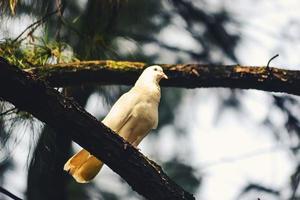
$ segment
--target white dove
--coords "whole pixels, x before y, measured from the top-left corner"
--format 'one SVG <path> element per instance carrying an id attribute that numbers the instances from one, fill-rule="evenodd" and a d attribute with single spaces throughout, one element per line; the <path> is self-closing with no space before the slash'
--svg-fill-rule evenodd
<path id="1" fill-rule="evenodd" d="M 149 132 L 157 127 L 158 121 L 158 107 L 161 95 L 159 81 L 164 78 L 168 78 L 164 73 L 161 67 L 156 64 L 145 69 L 136 82 L 134 86 L 126 93 L 121 96 L 113 106 L 107 115 L 101 122 L 110 128 L 121 136 L 130 143 L 136 147 Z M 78 183 L 86 183 L 93 179 L 98 173 L 102 167 L 103 163 L 84 149 L 82 150 L 69 159 L 64 166 L 64 170 L 69 172 Z"/>

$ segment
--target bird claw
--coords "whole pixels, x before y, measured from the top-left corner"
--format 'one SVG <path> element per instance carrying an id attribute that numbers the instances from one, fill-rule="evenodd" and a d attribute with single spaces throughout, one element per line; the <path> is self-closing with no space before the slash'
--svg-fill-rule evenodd
<path id="1" fill-rule="evenodd" d="M 134 147 L 133 148 L 137 149 L 136 150 L 140 151 L 140 147 L 139 149 L 134 143 L 130 144 Z M 128 144 L 126 142 L 123 146 L 123 149 L 126 150 L 128 146 Z"/>
<path id="2" fill-rule="evenodd" d="M 139 151 L 140 151 L 140 148 L 134 146 L 134 148 Z"/>
<path id="3" fill-rule="evenodd" d="M 192 69 L 191 72 L 197 76 L 199 77 L 200 75 L 196 69 Z"/>

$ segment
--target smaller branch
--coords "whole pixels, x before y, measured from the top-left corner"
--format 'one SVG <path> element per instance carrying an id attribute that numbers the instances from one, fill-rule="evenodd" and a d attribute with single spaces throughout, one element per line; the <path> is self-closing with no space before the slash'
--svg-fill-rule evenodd
<path id="1" fill-rule="evenodd" d="M 57 9 L 55 11 L 48 13 L 43 17 L 30 25 L 17 36 L 13 41 L 13 43 L 17 41 L 18 41 L 19 38 L 27 31 L 32 28 L 32 29 L 28 35 L 32 34 L 39 26 L 45 22 L 46 22 L 47 19 L 58 12 L 60 12 L 60 11 L 62 7 L 62 5 L 59 5 Z"/>
<path id="2" fill-rule="evenodd" d="M 269 153 L 275 153 L 279 151 L 282 151 L 283 148 L 288 148 L 288 147 L 283 145 L 281 146 L 275 145 L 270 147 L 259 149 L 241 154 L 239 155 L 226 157 L 204 163 L 202 165 L 201 170 L 203 171 L 212 167 L 225 164 L 229 164 L 240 161 L 253 158 L 259 156 Z"/>
<path id="3" fill-rule="evenodd" d="M 0 186 L 0 192 L 11 198 L 15 200 L 22 200 L 22 199 L 13 194 L 7 190 Z"/>
<path id="4" fill-rule="evenodd" d="M 296 199 L 296 193 L 298 189 L 299 185 L 299 180 L 298 180 L 293 187 L 293 190 L 291 199 Z"/>

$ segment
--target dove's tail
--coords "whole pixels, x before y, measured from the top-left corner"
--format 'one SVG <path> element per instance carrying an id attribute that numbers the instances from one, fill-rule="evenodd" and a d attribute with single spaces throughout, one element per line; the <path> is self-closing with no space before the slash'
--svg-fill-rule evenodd
<path id="1" fill-rule="evenodd" d="M 67 172 L 72 175 L 75 180 L 80 183 L 86 183 L 92 180 L 98 173 L 102 167 L 103 166 L 103 162 L 102 162 L 92 155 L 87 151 L 83 148 L 82 150 L 73 156 L 65 163 L 64 168 L 65 171 L 69 171 Z"/>

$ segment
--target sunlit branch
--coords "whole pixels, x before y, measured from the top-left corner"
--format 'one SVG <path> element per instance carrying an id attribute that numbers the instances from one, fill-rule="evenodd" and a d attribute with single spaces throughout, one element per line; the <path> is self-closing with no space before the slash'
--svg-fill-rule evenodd
<path id="1" fill-rule="evenodd" d="M 271 67 L 259 66 L 222 65 L 200 64 L 176 64 L 172 65 L 166 64 L 161 64 L 170 79 L 162 81 L 162 86 L 189 88 L 218 87 L 236 88 L 243 89 L 254 89 L 272 92 L 282 92 L 296 95 L 300 95 L 300 71 L 292 70 L 287 70 Z M 46 80 L 51 86 L 60 87 L 87 84 L 91 83 L 102 84 L 117 84 L 132 85 L 145 67 L 150 64 L 136 62 L 103 60 L 105 61 L 86 61 L 71 63 L 43 66 L 42 67 L 26 69 L 26 71 L 37 77 Z"/>

